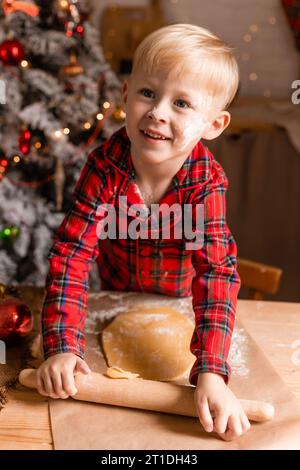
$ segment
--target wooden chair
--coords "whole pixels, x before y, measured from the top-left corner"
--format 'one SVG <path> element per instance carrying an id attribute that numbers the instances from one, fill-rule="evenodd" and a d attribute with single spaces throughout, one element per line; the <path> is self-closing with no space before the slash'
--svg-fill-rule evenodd
<path id="1" fill-rule="evenodd" d="M 277 293 L 282 275 L 282 270 L 278 268 L 260 263 L 241 258 L 238 258 L 237 263 L 238 261 L 237 269 L 240 276 L 242 285 L 249 289 L 249 299 L 256 300 L 262 300 L 264 294 L 273 294 Z"/>

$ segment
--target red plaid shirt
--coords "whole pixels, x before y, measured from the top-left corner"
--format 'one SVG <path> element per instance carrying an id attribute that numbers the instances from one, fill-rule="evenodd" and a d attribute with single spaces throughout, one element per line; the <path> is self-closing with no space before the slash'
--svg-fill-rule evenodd
<path id="1" fill-rule="evenodd" d="M 84 358 L 84 328 L 87 308 L 88 280 L 93 260 L 97 263 L 103 289 L 155 293 L 178 297 L 192 296 L 193 307 L 195 315 L 195 328 L 191 343 L 191 351 L 197 357 L 190 374 L 190 382 L 196 385 L 198 372 L 214 372 L 222 375 L 227 384 L 231 370 L 227 361 L 234 324 L 237 296 L 241 282 L 236 270 L 236 244 L 227 226 L 225 216 L 225 194 L 227 186 L 227 179 L 222 168 L 205 146 L 199 142 L 173 179 L 170 187 L 159 204 L 191 204 L 193 208 L 198 204 L 204 204 L 204 243 L 202 248 L 195 250 L 186 250 L 185 239 L 164 239 L 122 238 L 99 240 L 97 226 L 102 217 L 97 208 L 103 204 L 112 203 L 118 213 L 120 196 L 127 196 L 127 205 L 144 203 L 137 189 L 134 170 L 130 152 L 130 143 L 124 126 L 112 135 L 110 139 L 90 153 L 75 188 L 72 205 L 56 233 L 48 257 L 50 266 L 46 281 L 46 293 L 42 314 L 42 325 L 45 357 L 64 352 L 72 352 Z M 128 218 L 133 220 L 134 214 Z"/>

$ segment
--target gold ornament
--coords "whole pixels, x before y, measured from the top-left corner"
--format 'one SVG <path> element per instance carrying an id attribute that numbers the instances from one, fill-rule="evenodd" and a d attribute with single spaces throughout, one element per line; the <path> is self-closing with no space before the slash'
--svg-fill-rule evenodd
<path id="1" fill-rule="evenodd" d="M 69 65 L 62 67 L 61 71 L 61 75 L 66 77 L 71 76 L 75 76 L 83 73 L 84 69 L 83 68 L 80 64 L 78 64 L 76 55 L 75 53 L 71 53 L 69 63 Z"/>
<path id="2" fill-rule="evenodd" d="M 112 114 L 112 118 L 113 118 L 115 122 L 120 123 L 124 121 L 126 117 L 126 113 L 124 111 L 121 106 L 117 105 L 115 109 Z"/>

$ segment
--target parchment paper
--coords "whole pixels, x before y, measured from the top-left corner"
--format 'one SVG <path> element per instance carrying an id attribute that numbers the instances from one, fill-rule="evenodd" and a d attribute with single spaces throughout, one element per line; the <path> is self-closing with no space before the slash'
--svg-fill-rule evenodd
<path id="1" fill-rule="evenodd" d="M 275 417 L 273 421 L 265 423 L 252 423 L 250 431 L 233 442 L 225 442 L 216 433 L 205 433 L 198 419 L 91 403 L 78 402 L 72 399 L 64 400 L 49 400 L 52 431 L 55 449 L 62 450 L 68 449 L 109 450 L 194 449 L 219 450 L 246 449 L 250 450 L 273 449 L 300 449 L 300 409 L 295 398 L 281 379 L 256 343 L 246 331 L 241 321 L 237 317 L 229 361 L 234 370 L 228 385 L 239 398 L 262 400 L 272 403 L 275 407 Z M 97 294 L 89 294 L 88 315 L 86 323 L 86 360 L 93 371 L 105 373 L 106 365 L 99 342 L 101 330 L 118 314 L 134 305 L 153 306 L 168 305 L 193 318 L 191 298 L 172 298 L 159 295 L 103 291 Z M 188 383 L 188 377 L 185 377 L 178 383 Z"/>

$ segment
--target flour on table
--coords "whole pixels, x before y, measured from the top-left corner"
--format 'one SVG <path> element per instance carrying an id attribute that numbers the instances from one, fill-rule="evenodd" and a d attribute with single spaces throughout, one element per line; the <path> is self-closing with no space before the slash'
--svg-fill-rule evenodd
<path id="1" fill-rule="evenodd" d="M 94 310 L 90 310 L 88 313 L 85 325 L 85 332 L 92 334 L 99 334 L 102 329 L 99 325 L 103 322 L 112 319 L 124 310 L 124 307 L 118 306 L 107 310 L 100 310 L 102 309 Z"/>
<path id="2" fill-rule="evenodd" d="M 232 375 L 246 377 L 249 375 L 249 370 L 247 366 L 248 348 L 248 342 L 247 337 L 243 328 L 236 327 L 233 332 L 231 347 L 228 359 L 228 361 L 232 368 Z"/>

